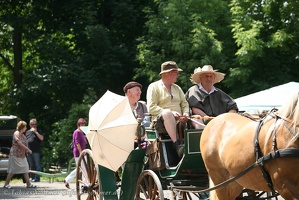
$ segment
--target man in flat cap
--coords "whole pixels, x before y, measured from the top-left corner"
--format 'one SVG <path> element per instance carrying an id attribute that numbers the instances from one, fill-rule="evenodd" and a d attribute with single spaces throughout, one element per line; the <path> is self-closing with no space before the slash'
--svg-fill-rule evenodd
<path id="1" fill-rule="evenodd" d="M 146 113 L 149 113 L 145 104 L 139 101 L 142 91 L 142 86 L 140 83 L 132 81 L 133 82 L 129 82 L 124 86 L 123 90 L 127 97 L 128 97 L 129 103 L 133 112 L 135 117 L 138 118 L 144 119 Z"/>
<path id="2" fill-rule="evenodd" d="M 179 74 L 182 69 L 178 68 L 176 62 L 172 61 L 168 61 L 163 63 L 162 62 L 160 75 L 161 79 L 157 81 L 150 84 L 147 90 L 147 104 L 149 113 L 152 115 L 152 120 L 156 120 L 155 127 L 158 133 L 168 133 L 168 134 L 173 142 L 177 152 L 180 157 L 182 157 L 184 150 L 182 145 L 181 147 L 180 141 L 177 136 L 176 122 L 183 116 L 188 118 L 189 114 L 189 107 L 188 103 L 185 98 L 184 94 L 181 88 L 175 83 Z"/>

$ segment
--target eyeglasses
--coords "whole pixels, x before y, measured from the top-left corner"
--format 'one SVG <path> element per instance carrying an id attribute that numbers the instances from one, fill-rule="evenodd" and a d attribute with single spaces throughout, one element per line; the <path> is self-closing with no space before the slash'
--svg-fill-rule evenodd
<path id="1" fill-rule="evenodd" d="M 38 125 L 36 124 L 30 124 L 33 125 Z"/>

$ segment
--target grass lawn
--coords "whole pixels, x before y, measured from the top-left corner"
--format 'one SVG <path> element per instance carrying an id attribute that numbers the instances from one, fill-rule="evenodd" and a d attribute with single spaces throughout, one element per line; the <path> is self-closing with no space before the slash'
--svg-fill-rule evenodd
<path id="1" fill-rule="evenodd" d="M 16 175 L 12 178 L 11 183 L 22 182 L 23 180 L 22 181 L 22 176 L 23 175 L 19 174 L 17 175 Z M 5 182 L 6 178 L 6 174 L 0 174 L 0 187 L 2 187 L 1 184 L 2 186 Z M 64 178 L 62 177 L 61 177 L 54 178 L 54 181 L 57 182 L 63 182 L 64 180 Z M 41 175 L 40 180 L 41 181 L 43 181 L 48 182 L 49 180 L 50 179 L 46 177 L 42 177 Z"/>

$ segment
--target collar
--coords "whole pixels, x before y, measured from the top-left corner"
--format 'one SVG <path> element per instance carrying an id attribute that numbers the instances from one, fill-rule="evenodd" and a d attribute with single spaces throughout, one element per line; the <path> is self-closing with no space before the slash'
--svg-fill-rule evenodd
<path id="1" fill-rule="evenodd" d="M 208 94 L 210 94 L 216 91 L 218 91 L 213 85 L 212 88 L 210 92 L 206 91 L 201 84 L 200 82 L 198 85 L 199 89 L 203 91 Z"/>
<path id="2" fill-rule="evenodd" d="M 136 103 L 136 107 L 134 108 L 132 108 L 133 113 L 136 118 L 138 117 L 137 109 L 139 105 L 139 104 L 138 100 Z"/>

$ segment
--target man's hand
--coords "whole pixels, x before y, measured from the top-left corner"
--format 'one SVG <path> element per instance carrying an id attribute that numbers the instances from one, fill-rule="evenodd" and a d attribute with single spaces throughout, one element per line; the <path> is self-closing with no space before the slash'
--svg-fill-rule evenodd
<path id="1" fill-rule="evenodd" d="M 186 124 L 188 122 L 190 115 L 189 117 L 189 113 L 183 113 L 183 115 L 180 120 L 185 122 Z"/>
<path id="2" fill-rule="evenodd" d="M 175 111 L 172 111 L 173 114 L 176 120 L 178 120 L 181 116 L 181 114 Z"/>
<path id="3" fill-rule="evenodd" d="M 189 117 L 190 116 L 189 113 L 184 113 L 183 116 L 185 117 Z"/>
<path id="4" fill-rule="evenodd" d="M 34 132 L 36 135 L 38 133 L 36 128 L 31 128 L 30 131 Z"/>

